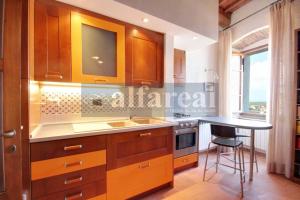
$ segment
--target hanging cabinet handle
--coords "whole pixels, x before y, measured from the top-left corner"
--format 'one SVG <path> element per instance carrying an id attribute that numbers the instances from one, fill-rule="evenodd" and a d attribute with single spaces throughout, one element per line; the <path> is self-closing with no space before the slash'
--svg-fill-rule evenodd
<path id="1" fill-rule="evenodd" d="M 63 76 L 61 75 L 52 75 L 46 74 L 45 77 L 46 78 L 60 79 L 63 79 Z"/>

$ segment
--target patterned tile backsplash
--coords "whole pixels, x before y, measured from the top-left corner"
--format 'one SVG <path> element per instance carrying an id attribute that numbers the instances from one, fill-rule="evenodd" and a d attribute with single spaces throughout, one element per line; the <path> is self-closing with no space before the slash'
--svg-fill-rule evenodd
<path id="1" fill-rule="evenodd" d="M 91 85 L 86 86 L 76 85 L 50 85 L 42 84 L 40 87 L 40 119 L 41 123 L 69 122 L 91 120 L 91 118 L 127 118 L 131 115 L 149 117 L 163 117 L 167 115 L 170 116 L 175 112 L 185 112 L 193 116 L 206 115 L 215 115 L 216 112 L 215 91 L 206 91 L 206 90 L 203 84 L 189 85 L 175 89 L 169 86 L 165 86 L 163 89 L 151 88 L 141 88 L 114 86 L 109 86 L 99 85 L 95 86 Z M 183 108 L 174 103 L 186 103 L 186 100 L 191 100 L 199 91 L 201 94 L 197 96 L 200 103 L 200 107 L 193 107 Z M 188 92 L 192 97 L 182 100 L 178 99 L 180 95 L 170 99 L 170 105 L 168 108 L 167 93 L 169 96 L 174 92 L 178 94 Z M 141 97 L 140 89 L 142 89 L 142 99 Z M 196 104 L 198 101 L 194 101 Z"/>
<path id="2" fill-rule="evenodd" d="M 58 121 L 69 121 L 80 120 L 80 118 L 99 117 L 129 117 L 130 115 L 145 116 L 151 116 L 153 110 L 149 107 L 138 107 L 139 101 L 137 97 L 131 98 L 128 97 L 128 88 L 112 86 L 100 87 L 88 87 L 52 86 L 45 85 L 47 86 L 41 86 L 41 110 L 41 122 L 46 123 Z M 120 93 L 125 94 L 123 106 L 112 107 L 110 103 L 114 100 L 113 96 Z M 146 105 L 147 103 L 145 98 L 143 104 Z"/>

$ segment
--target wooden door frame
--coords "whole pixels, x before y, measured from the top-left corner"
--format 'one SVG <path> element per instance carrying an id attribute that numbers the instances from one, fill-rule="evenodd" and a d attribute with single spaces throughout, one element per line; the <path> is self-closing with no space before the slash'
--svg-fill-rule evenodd
<path id="1" fill-rule="evenodd" d="M 0 200 L 5 199 L 5 200 L 16 199 L 22 199 L 22 155 L 21 132 L 21 57 L 22 49 L 21 51 L 22 19 L 22 4 L 23 0 L 5 0 L 4 22 L 3 63 L 3 123 L 4 131 L 16 130 L 16 135 L 12 138 L 4 138 L 4 148 L 5 172 L 6 176 L 5 183 L 5 192 L 0 195 Z M 17 146 L 16 151 L 12 153 L 9 153 L 9 148 L 14 144 Z"/>

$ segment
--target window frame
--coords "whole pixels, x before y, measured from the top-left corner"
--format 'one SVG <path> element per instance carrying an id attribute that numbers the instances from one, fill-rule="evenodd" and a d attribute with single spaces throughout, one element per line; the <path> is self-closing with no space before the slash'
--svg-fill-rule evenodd
<path id="1" fill-rule="evenodd" d="M 241 63 L 242 75 L 241 73 L 240 84 L 240 93 L 241 95 L 239 99 L 239 105 L 240 111 L 238 112 L 234 112 L 232 113 L 234 117 L 242 119 L 246 119 L 262 121 L 266 121 L 266 114 L 255 113 L 251 112 L 245 112 L 244 109 L 244 85 L 245 61 L 245 57 L 248 56 L 249 56 L 263 52 L 268 51 L 268 45 L 264 45 L 262 46 L 245 51 L 241 52 L 234 52 L 233 51 L 232 56 L 236 55 L 240 55 L 241 59 L 242 59 Z"/>

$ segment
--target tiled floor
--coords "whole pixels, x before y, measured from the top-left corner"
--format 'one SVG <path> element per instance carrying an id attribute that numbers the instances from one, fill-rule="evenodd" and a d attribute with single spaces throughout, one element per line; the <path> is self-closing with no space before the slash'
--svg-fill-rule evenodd
<path id="1" fill-rule="evenodd" d="M 198 168 L 194 168 L 177 174 L 175 176 L 174 185 L 174 189 L 164 189 L 142 199 L 145 200 L 157 200 L 161 199 L 170 200 L 231 200 L 240 199 L 240 191 L 239 174 L 233 174 L 233 170 L 225 168 L 221 166 L 217 175 L 215 172 L 215 168 L 211 168 L 206 177 L 212 176 L 212 178 L 206 182 L 202 182 L 204 162 L 204 155 L 200 155 L 201 159 Z M 244 185 L 244 199 L 259 200 L 300 200 L 300 185 L 293 182 L 279 175 L 269 174 L 266 171 L 266 162 L 263 156 L 258 156 L 259 164 L 259 172 L 254 174 L 254 181 L 250 183 L 247 175 L 247 179 Z M 214 162 L 215 160 L 214 154 L 210 154 L 210 163 Z M 249 154 L 246 153 L 245 157 L 246 161 L 249 160 Z M 249 165 L 246 165 L 246 170 L 249 170 Z"/>

